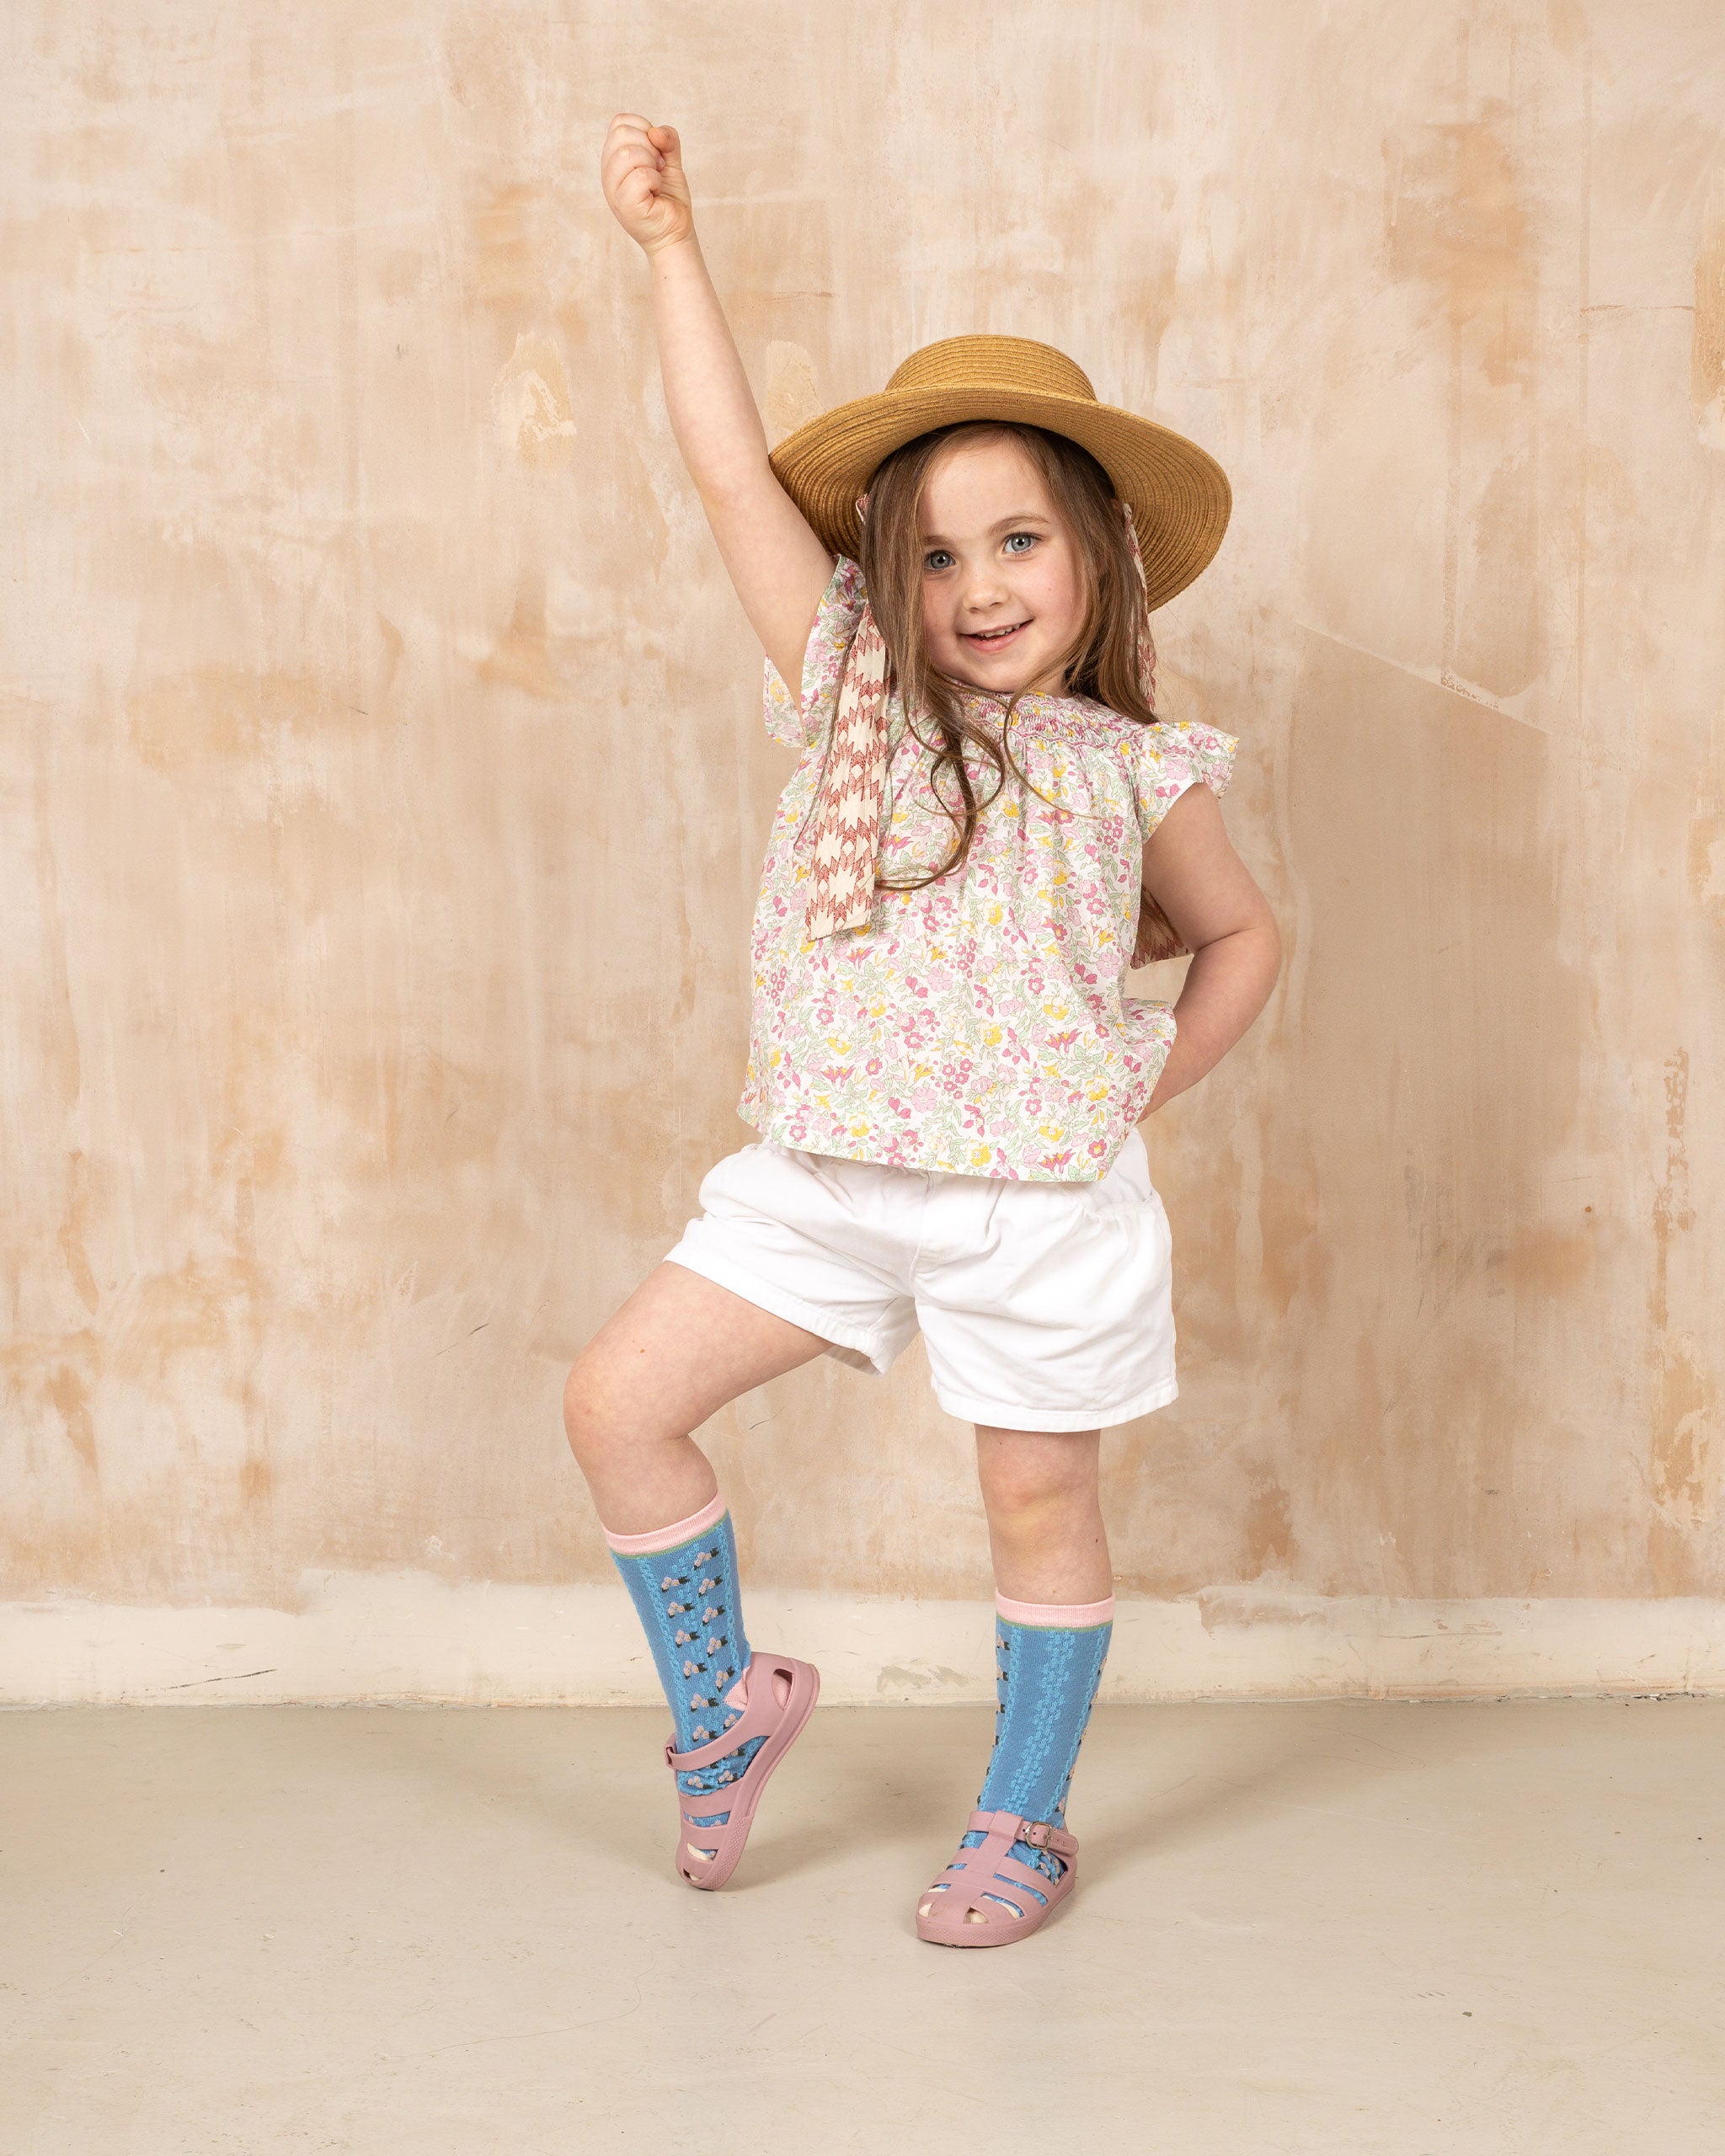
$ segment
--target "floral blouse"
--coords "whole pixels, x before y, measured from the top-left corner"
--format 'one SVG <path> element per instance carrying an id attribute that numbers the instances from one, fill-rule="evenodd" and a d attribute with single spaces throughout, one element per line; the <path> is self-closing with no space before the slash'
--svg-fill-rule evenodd
<path id="1" fill-rule="evenodd" d="M 1008 743 L 1041 800 L 1012 775 L 980 817 L 966 866 L 916 891 L 876 889 L 868 926 L 816 940 L 804 934 L 809 865 L 793 843 L 817 787 L 846 650 L 866 600 L 858 564 L 839 558 L 805 652 L 800 710 L 770 659 L 765 665 L 766 723 L 772 737 L 802 755 L 777 805 L 751 936 L 753 997 L 749 1063 L 738 1113 L 766 1139 L 801 1150 L 919 1169 L 1014 1179 L 1089 1182 L 1105 1175 L 1143 1113 L 1176 1035 L 1172 1006 L 1121 995 L 1137 928 L 1141 845 L 1186 787 L 1202 780 L 1220 797 L 1229 783 L 1237 737 L 1197 723 L 1163 721 L 1146 728 L 1084 697 L 1025 695 L 1016 703 Z M 959 828 L 936 801 L 929 779 L 934 754 L 916 741 L 896 697 L 888 706 L 889 758 L 878 873 L 900 883 L 935 868 L 950 852 Z M 990 726 L 1001 701 L 967 694 L 967 713 Z M 972 748 L 971 774 L 985 796 L 992 769 Z"/>

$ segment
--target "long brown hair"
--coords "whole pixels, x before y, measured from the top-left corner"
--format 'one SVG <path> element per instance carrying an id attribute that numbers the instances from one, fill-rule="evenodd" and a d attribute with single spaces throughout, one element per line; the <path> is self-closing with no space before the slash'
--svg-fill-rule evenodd
<path id="1" fill-rule="evenodd" d="M 1138 685 L 1137 638 L 1145 600 L 1113 484 L 1100 462 L 1072 440 L 1033 425 L 972 420 L 916 436 L 884 459 L 870 479 L 859 566 L 887 654 L 888 686 L 900 696 L 911 731 L 934 757 L 928 777 L 936 798 L 956 828 L 953 850 L 938 868 L 908 883 L 880 883 L 884 889 L 919 889 L 964 865 L 981 811 L 999 795 L 1009 770 L 1031 791 L 1036 791 L 1013 755 L 1008 736 L 1020 691 L 1007 696 L 998 737 L 966 715 L 959 691 L 975 691 L 929 664 L 924 638 L 920 503 L 927 478 L 937 459 L 958 440 L 1007 435 L 1020 445 L 1044 478 L 1054 510 L 1073 538 L 1085 592 L 1084 617 L 1065 656 L 1065 695 L 1091 698 L 1136 723 L 1151 725 L 1156 717 Z M 974 744 L 992 771 L 993 784 L 980 799 L 966 762 L 966 744 Z M 948 775 L 956 781 L 956 803 L 942 789 Z"/>

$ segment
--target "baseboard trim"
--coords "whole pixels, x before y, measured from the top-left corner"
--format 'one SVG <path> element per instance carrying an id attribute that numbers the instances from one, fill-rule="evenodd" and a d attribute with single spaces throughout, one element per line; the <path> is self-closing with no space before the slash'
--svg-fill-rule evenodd
<path id="1" fill-rule="evenodd" d="M 451 1584 L 426 1572 L 307 1574 L 291 1608 L 131 1606 L 66 1598 L 0 1605 L 0 1704 L 13 1707 L 86 1704 L 652 1704 L 660 1698 L 653 1667 L 622 1587 Z M 1258 1585 L 1204 1590 L 1170 1601 L 1120 1600 L 1101 1698 L 1112 1702 L 1725 1694 L 1725 1602 L 1702 1598 L 1420 1601 L 1317 1596 Z M 844 1704 L 962 1703 L 992 1696 L 992 1608 L 985 1602 L 911 1601 L 750 1588 L 745 1609 L 751 1640 L 816 1662 L 825 1700 Z"/>

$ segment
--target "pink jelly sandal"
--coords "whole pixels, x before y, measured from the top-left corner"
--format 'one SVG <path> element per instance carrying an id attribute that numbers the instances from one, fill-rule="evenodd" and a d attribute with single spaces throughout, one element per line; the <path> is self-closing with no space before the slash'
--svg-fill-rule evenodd
<path id="1" fill-rule="evenodd" d="M 937 1886 L 945 1886 L 927 1914 L 916 1915 L 917 1935 L 924 1941 L 959 1947 L 987 1947 L 1014 1943 L 1038 1929 L 1076 1885 L 1076 1838 L 1047 1822 L 1028 1822 L 1011 1812 L 977 1811 L 971 1813 L 967 1831 L 981 1831 L 987 1838 L 978 1847 L 960 1847 Z M 1015 1841 L 1051 1850 L 1065 1862 L 1060 1879 L 1052 1880 L 1007 1854 Z M 966 1921 L 973 1909 L 985 1919 L 980 1924 Z"/>
<path id="2" fill-rule="evenodd" d="M 678 1774 L 711 1766 L 729 1757 L 753 1737 L 766 1737 L 741 1775 L 710 1791 L 677 1795 L 682 1825 L 675 1862 L 680 1875 L 690 1885 L 704 1889 L 718 1888 L 728 1880 L 741 1857 L 764 1785 L 806 1724 L 819 1697 L 820 1675 L 814 1665 L 792 1657 L 755 1651 L 746 1669 L 747 1700 L 741 1717 L 718 1737 L 686 1753 L 676 1752 L 674 1737 L 665 1745 L 667 1764 Z M 729 1814 L 722 1826 L 702 1828 L 696 1822 L 726 1809 Z M 774 1678 L 781 1674 L 789 1681 L 789 1694 L 781 1706 Z M 710 1861 L 692 1857 L 691 1849 L 711 1850 Z"/>

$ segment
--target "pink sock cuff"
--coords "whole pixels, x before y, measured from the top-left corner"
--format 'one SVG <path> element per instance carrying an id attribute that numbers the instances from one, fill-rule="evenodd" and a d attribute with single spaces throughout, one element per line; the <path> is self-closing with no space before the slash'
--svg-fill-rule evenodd
<path id="1" fill-rule="evenodd" d="M 728 1507 L 722 1490 L 701 1510 L 686 1518 L 642 1534 L 622 1535 L 602 1529 L 606 1541 L 611 1550 L 624 1555 L 648 1555 L 674 1548 L 703 1534 L 723 1517 Z"/>
<path id="2" fill-rule="evenodd" d="M 1114 1598 L 1112 1594 L 1097 1602 L 1075 1605 L 1043 1605 L 1013 1600 L 996 1593 L 996 1604 L 998 1614 L 1008 1621 L 1020 1625 L 1047 1628 L 1080 1629 L 1093 1628 L 1112 1622 L 1114 1614 Z"/>

